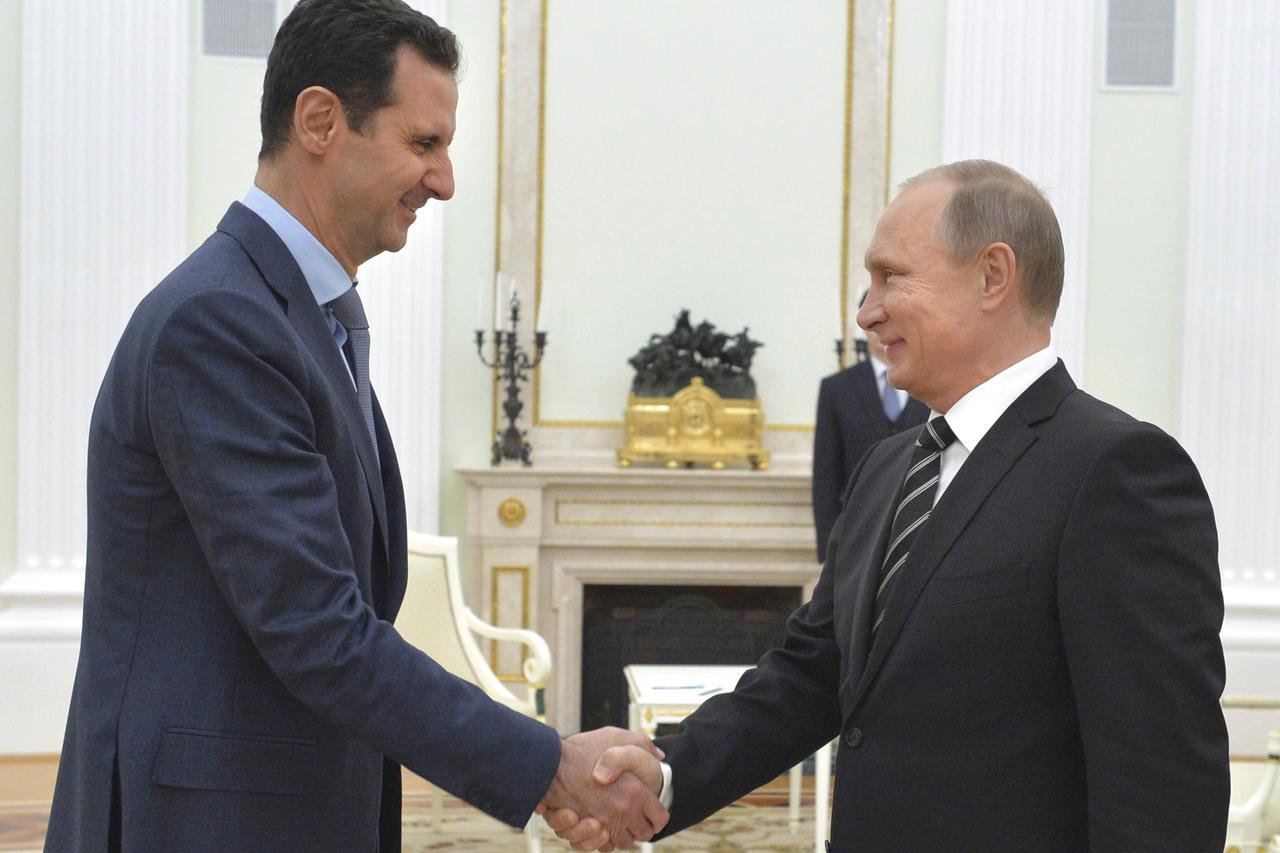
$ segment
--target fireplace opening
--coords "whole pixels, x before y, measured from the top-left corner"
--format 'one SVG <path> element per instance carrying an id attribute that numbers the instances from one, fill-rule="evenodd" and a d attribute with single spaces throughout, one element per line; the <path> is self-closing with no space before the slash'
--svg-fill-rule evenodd
<path id="1" fill-rule="evenodd" d="M 626 728 L 628 699 L 623 667 L 630 664 L 752 664 L 782 640 L 786 619 L 802 601 L 801 587 L 585 585 L 584 590 L 582 645 L 581 729 L 585 731 L 609 724 Z"/>

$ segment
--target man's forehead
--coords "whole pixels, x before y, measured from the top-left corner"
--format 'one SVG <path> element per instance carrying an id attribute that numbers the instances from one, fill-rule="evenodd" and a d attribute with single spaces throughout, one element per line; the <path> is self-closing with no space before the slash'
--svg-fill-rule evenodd
<path id="1" fill-rule="evenodd" d="M 942 180 L 931 180 L 923 183 L 909 186 L 896 196 L 883 213 L 878 223 L 865 255 L 865 265 L 870 269 L 883 264 L 888 252 L 900 253 L 911 249 L 931 232 L 937 219 L 954 193 L 954 185 Z"/>

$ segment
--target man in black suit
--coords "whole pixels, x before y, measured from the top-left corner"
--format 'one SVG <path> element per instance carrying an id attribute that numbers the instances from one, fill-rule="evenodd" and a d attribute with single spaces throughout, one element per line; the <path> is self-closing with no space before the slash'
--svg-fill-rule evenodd
<path id="1" fill-rule="evenodd" d="M 888 383 L 884 349 L 874 331 L 867 334 L 868 358 L 823 379 L 820 384 L 815 425 L 812 466 L 812 497 L 818 561 L 825 562 L 828 539 L 841 509 L 841 496 L 856 464 L 873 444 L 890 436 L 922 424 L 928 415 L 928 407 Z"/>
<path id="2" fill-rule="evenodd" d="M 835 736 L 839 743 L 832 820 L 832 851 L 1221 851 L 1229 797 L 1227 738 L 1219 701 L 1225 673 L 1219 635 L 1223 612 L 1213 511 L 1195 466 L 1174 439 L 1077 389 L 1051 347 L 1050 330 L 1063 280 L 1063 250 L 1056 216 L 1036 187 L 1011 169 L 988 161 L 965 161 L 928 171 L 909 182 L 884 213 L 865 256 L 873 285 L 858 322 L 885 343 L 890 381 L 931 406 L 928 425 L 878 443 L 854 470 L 813 599 L 792 614 L 782 646 L 766 654 L 731 693 L 711 698 L 672 736 L 658 740 L 670 765 L 665 784 L 656 761 L 626 747 L 603 754 L 600 779 L 631 766 L 673 798 L 669 831 L 685 828 L 782 772 Z M 595 828 L 556 813 L 552 823 L 572 839 Z"/>
<path id="3" fill-rule="evenodd" d="M 420 207 L 454 195 L 449 145 L 454 135 L 459 54 L 453 34 L 398 0 L 301 0 L 283 23 L 268 61 L 262 103 L 263 146 L 253 188 L 231 207 L 211 237 L 141 301 L 121 339 L 102 384 L 89 429 L 87 581 L 81 650 L 46 842 L 48 851 L 234 851 L 388 853 L 400 849 L 400 764 L 512 826 L 522 826 L 542 800 L 603 815 L 615 838 L 648 837 L 665 816 L 650 792 L 633 779 L 612 794 L 588 781 L 597 753 L 617 732 L 561 740 L 551 728 L 505 708 L 404 641 L 392 626 L 406 589 L 406 509 L 395 449 L 368 377 L 369 330 L 355 285 L 357 267 L 377 254 L 402 248 Z"/>

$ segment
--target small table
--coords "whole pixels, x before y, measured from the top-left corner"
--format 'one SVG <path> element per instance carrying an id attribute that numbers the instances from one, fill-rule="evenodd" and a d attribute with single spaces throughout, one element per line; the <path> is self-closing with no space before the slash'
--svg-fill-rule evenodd
<path id="1" fill-rule="evenodd" d="M 653 737 L 659 724 L 678 724 L 695 711 L 707 699 L 715 695 L 732 691 L 743 674 L 753 667 L 744 665 L 649 665 L 634 664 L 624 667 L 629 696 L 629 728 Z M 817 751 L 815 767 L 815 853 L 823 853 L 827 834 L 830 775 L 831 744 L 827 743 Z M 793 826 L 799 826 L 801 768 L 798 764 L 789 772 L 789 818 Z M 646 853 L 652 850 L 652 844 L 646 843 L 640 846 Z"/>

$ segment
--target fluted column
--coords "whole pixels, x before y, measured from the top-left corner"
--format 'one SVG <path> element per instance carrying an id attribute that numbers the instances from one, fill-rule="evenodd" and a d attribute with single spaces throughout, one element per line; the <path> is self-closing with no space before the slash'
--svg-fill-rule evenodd
<path id="1" fill-rule="evenodd" d="M 164 0 L 43 0 L 22 4 L 22 72 L 18 407 L 18 567 L 0 588 L 0 670 L 17 675 L 5 688 L 0 735 L 0 753 L 57 749 L 79 632 L 84 560 L 87 430 L 94 397 L 124 323 L 139 299 L 181 259 L 185 251 L 188 4 Z"/>
<path id="2" fill-rule="evenodd" d="M 1087 254 L 1087 227 L 1093 60 L 1094 2 L 1043 3 L 1020 0 L 952 0 L 947 4 L 943 140 L 943 161 L 977 158 L 997 160 L 1020 171 L 1045 190 L 1060 220 L 1066 252 L 1065 288 L 1054 328 L 1054 344 L 1077 382 L 1083 374 Z"/>
<path id="3" fill-rule="evenodd" d="M 1280 251 L 1280 167 L 1274 158 L 1280 144 L 1280 5 L 1227 0 L 1196 16 L 1189 174 L 1185 345 L 1182 375 L 1181 429 L 1184 442 L 1198 464 L 1214 502 L 1220 534 L 1220 562 L 1229 600 L 1247 611 L 1265 605 L 1274 617 L 1280 610 L 1280 559 L 1275 528 L 1280 518 L 1280 446 L 1275 439 L 1280 417 L 1277 371 L 1280 360 L 1280 338 L 1276 333 L 1280 302 L 1275 262 Z M 1272 625 L 1271 638 L 1280 648 L 1280 629 Z"/>

